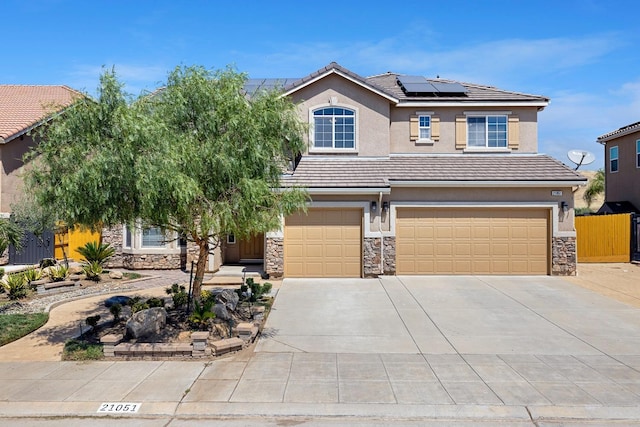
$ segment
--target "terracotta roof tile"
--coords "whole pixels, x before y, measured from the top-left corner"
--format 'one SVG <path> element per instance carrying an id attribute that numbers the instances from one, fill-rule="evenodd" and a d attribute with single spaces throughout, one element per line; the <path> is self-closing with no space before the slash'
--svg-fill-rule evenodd
<path id="1" fill-rule="evenodd" d="M 395 181 L 466 182 L 485 181 L 552 182 L 565 181 L 569 182 L 586 181 L 582 176 L 557 160 L 545 155 L 460 155 L 396 156 L 375 159 L 322 157 L 307 156 L 302 159 L 293 174 L 285 176 L 282 180 L 283 186 L 287 187 L 296 185 L 311 188 L 375 188 L 388 187 Z"/>
<path id="2" fill-rule="evenodd" d="M 7 142 L 24 133 L 48 117 L 53 113 L 59 111 L 68 106 L 77 98 L 84 95 L 66 86 L 38 86 L 16 85 L 0 85 L 0 142 Z"/>

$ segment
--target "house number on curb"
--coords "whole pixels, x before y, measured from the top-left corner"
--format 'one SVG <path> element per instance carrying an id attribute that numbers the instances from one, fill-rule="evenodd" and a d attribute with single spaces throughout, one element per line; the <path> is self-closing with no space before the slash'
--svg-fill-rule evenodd
<path id="1" fill-rule="evenodd" d="M 115 403 L 102 403 L 98 409 L 97 413 L 137 413 L 141 405 L 140 403 L 130 403 L 119 402 Z"/>

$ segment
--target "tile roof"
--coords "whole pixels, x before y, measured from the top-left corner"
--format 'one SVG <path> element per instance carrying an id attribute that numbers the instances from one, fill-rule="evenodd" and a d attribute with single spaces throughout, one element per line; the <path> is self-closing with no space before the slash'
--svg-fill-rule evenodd
<path id="1" fill-rule="evenodd" d="M 511 154 L 493 155 L 457 154 L 453 155 L 398 155 L 387 158 L 346 158 L 305 156 L 301 160 L 293 174 L 284 176 L 282 182 L 283 187 L 300 186 L 311 188 L 380 188 L 392 186 L 394 182 L 427 181 L 432 183 L 489 181 L 494 182 L 517 182 L 525 184 L 529 182 L 551 182 L 566 181 L 567 183 L 586 182 L 584 177 L 559 161 L 546 155 L 515 155 Z"/>
<path id="2" fill-rule="evenodd" d="M 616 130 L 600 136 L 597 138 L 599 142 L 605 142 L 616 138 L 622 136 L 638 131 L 640 131 L 640 121 L 632 124 L 622 127 Z"/>
<path id="3" fill-rule="evenodd" d="M 400 74 L 390 72 L 380 75 L 370 77 L 366 79 L 370 83 L 374 84 L 401 101 L 418 101 L 422 102 L 429 101 L 439 102 L 446 101 L 468 102 L 489 101 L 535 101 L 549 103 L 549 98 L 538 95 L 533 95 L 499 89 L 495 87 L 487 86 L 444 79 L 426 79 L 430 83 L 457 83 L 462 85 L 467 91 L 464 96 L 457 95 L 443 96 L 407 96 L 398 84 L 397 79 Z"/>
<path id="4" fill-rule="evenodd" d="M 59 111 L 72 103 L 74 99 L 84 95 L 66 86 L 59 85 L 53 86 L 11 85 L 0 85 L 0 143 L 5 143 L 23 134 L 55 112 Z"/>
<path id="5" fill-rule="evenodd" d="M 381 93 L 400 103 L 407 104 L 411 102 L 434 102 L 453 101 L 462 103 L 469 102 L 534 102 L 546 104 L 550 99 L 539 95 L 534 95 L 504 90 L 493 87 L 442 79 L 426 79 L 432 83 L 459 83 L 466 89 L 466 94 L 462 96 L 458 95 L 440 96 L 407 96 L 398 84 L 397 79 L 400 74 L 390 72 L 375 76 L 363 77 L 333 62 L 328 65 L 302 78 L 293 81 L 286 79 L 287 84 L 284 88 L 284 93 L 289 94 L 306 85 L 318 78 L 333 71 L 337 71 L 370 89 Z"/>

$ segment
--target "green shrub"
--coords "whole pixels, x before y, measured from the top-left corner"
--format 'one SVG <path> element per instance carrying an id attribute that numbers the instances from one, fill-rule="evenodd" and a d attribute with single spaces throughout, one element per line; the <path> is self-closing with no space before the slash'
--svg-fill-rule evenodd
<path id="1" fill-rule="evenodd" d="M 122 307 L 121 304 L 113 304 L 109 309 L 114 318 L 114 323 L 118 323 L 120 319 L 120 315 L 122 311 Z"/>
<path id="2" fill-rule="evenodd" d="M 164 299 L 155 297 L 154 297 L 147 300 L 146 303 L 149 307 L 149 308 L 158 307 L 165 307 L 165 303 Z"/>
<path id="3" fill-rule="evenodd" d="M 97 242 L 87 242 L 84 246 L 78 247 L 77 250 L 84 258 L 84 261 L 88 263 L 96 262 L 102 266 L 105 262 L 115 254 L 115 249 L 108 244 L 104 244 Z"/>
<path id="4" fill-rule="evenodd" d="M 267 282 L 263 284 L 256 283 L 253 278 L 246 278 L 246 285 L 241 286 L 241 291 L 239 295 L 242 299 L 242 293 L 245 292 L 249 287 L 251 290 L 251 296 L 249 299 L 250 302 L 254 302 L 258 300 L 262 295 L 269 293 L 272 288 L 272 284 Z"/>
<path id="5" fill-rule="evenodd" d="M 56 281 L 62 281 L 66 279 L 68 275 L 68 267 L 67 267 L 63 265 L 57 265 L 59 266 L 55 266 L 49 267 L 49 275 L 51 279 L 55 282 Z"/>
<path id="6" fill-rule="evenodd" d="M 166 288 L 166 293 L 172 296 L 174 308 L 180 308 L 186 305 L 188 301 L 188 295 L 186 292 L 185 286 L 174 283 L 170 288 Z"/>
<path id="7" fill-rule="evenodd" d="M 146 302 L 140 301 L 134 302 L 131 306 L 132 313 L 136 313 L 136 312 L 144 310 L 150 308 L 149 304 Z"/>
<path id="8" fill-rule="evenodd" d="M 22 299 L 27 297 L 29 293 L 29 286 L 25 279 L 23 274 L 12 274 L 8 275 L 5 279 L 1 280 L 0 283 L 5 291 L 7 292 L 9 299 L 13 300 Z"/>
<path id="9" fill-rule="evenodd" d="M 101 317 L 100 315 L 93 315 L 95 316 L 90 316 L 85 319 L 86 324 L 91 327 L 92 330 L 96 330 L 95 329 Z"/>
<path id="10" fill-rule="evenodd" d="M 99 282 L 102 276 L 100 276 L 103 272 L 103 267 L 99 262 L 95 261 L 85 263 L 82 267 L 87 279 L 91 280 L 95 282 Z"/>
<path id="11" fill-rule="evenodd" d="M 4 276 L 5 273 L 5 269 L 2 267 L 0 267 L 0 277 Z"/>
<path id="12" fill-rule="evenodd" d="M 103 359 L 103 349 L 102 345 L 96 344 L 92 344 L 79 340 L 73 339 L 66 342 L 63 352 L 62 360 L 69 361 L 98 360 Z"/>

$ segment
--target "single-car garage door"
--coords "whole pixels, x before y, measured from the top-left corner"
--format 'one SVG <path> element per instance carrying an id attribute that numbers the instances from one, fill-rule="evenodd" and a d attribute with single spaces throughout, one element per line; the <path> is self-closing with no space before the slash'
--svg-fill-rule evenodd
<path id="1" fill-rule="evenodd" d="M 480 274 L 513 275 L 548 274 L 549 222 L 549 210 L 469 208 L 398 208 L 396 223 L 396 274 Z"/>
<path id="2" fill-rule="evenodd" d="M 362 209 L 309 209 L 307 213 L 300 213 L 289 216 L 285 219 L 284 242 L 284 277 L 361 277 L 362 243 Z"/>

